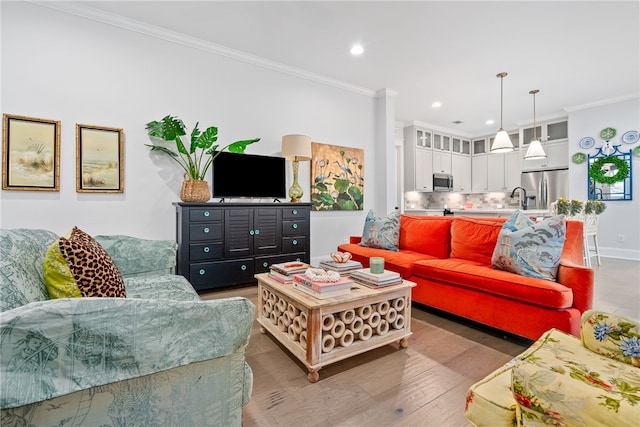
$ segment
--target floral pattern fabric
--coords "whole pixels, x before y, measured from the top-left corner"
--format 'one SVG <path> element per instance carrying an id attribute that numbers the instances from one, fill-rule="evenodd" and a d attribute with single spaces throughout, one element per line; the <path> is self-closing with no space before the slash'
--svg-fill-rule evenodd
<path id="1" fill-rule="evenodd" d="M 640 350 L 638 346 L 639 323 L 635 320 L 590 310 L 583 314 L 581 328 L 582 340 L 555 329 L 548 331 L 528 349 L 513 360 L 470 388 L 466 404 L 465 416 L 475 426 L 567 426 L 585 426 L 608 425 L 637 427 L 640 419 L 640 368 L 636 366 Z"/>

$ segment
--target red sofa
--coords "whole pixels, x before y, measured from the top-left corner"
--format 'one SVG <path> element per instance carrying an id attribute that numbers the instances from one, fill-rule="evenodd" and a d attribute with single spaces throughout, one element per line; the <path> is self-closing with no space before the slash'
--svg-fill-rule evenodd
<path id="1" fill-rule="evenodd" d="M 534 340 L 553 327 L 579 337 L 581 314 L 592 307 L 594 278 L 592 269 L 583 266 L 583 222 L 567 220 L 566 236 L 556 281 L 533 278 L 491 268 L 491 259 L 504 218 L 485 218 L 402 215 L 400 219 L 399 252 L 395 251 L 359 246 L 360 236 L 351 236 L 350 243 L 338 245 L 338 250 L 351 253 L 353 258 L 368 267 L 369 257 L 384 257 L 386 269 L 398 272 L 406 279 L 417 283 L 412 293 L 413 301 L 481 323 L 513 334 Z"/>

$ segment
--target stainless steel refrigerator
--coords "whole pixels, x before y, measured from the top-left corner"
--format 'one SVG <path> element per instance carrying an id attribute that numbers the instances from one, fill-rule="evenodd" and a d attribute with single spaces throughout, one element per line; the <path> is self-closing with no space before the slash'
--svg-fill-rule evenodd
<path id="1" fill-rule="evenodd" d="M 522 172 L 521 177 L 521 185 L 526 191 L 526 196 L 535 196 L 535 199 L 529 199 L 528 209 L 548 209 L 550 203 L 561 197 L 569 198 L 568 194 L 569 190 L 569 176 L 568 169 L 556 169 L 554 170 L 532 171 Z"/>

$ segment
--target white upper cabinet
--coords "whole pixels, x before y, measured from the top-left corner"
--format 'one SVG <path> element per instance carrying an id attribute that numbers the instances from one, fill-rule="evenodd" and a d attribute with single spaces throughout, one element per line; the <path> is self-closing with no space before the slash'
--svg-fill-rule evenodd
<path id="1" fill-rule="evenodd" d="M 472 192 L 472 175 L 471 177 L 472 170 L 471 157 L 467 155 L 457 154 L 453 153 L 451 156 L 451 161 L 453 180 L 453 191 L 464 192 Z"/>
<path id="2" fill-rule="evenodd" d="M 471 155 L 471 140 L 459 138 L 454 136 L 452 139 L 452 147 L 451 149 L 452 153 L 462 154 L 467 155 Z"/>
<path id="3" fill-rule="evenodd" d="M 433 152 L 433 173 L 442 173 L 451 174 L 452 172 L 451 160 L 452 156 L 450 152 L 437 151 L 435 149 Z"/>
<path id="4" fill-rule="evenodd" d="M 566 119 L 561 120 L 545 122 L 536 127 L 535 136 L 543 141 L 542 146 L 547 155 L 546 159 L 530 160 L 524 158 L 530 143 L 534 138 L 534 134 L 533 127 L 524 128 L 521 130 L 522 140 L 521 158 L 522 170 L 531 170 L 548 169 L 565 168 L 569 166 L 568 140 L 568 123 Z"/>
<path id="5" fill-rule="evenodd" d="M 405 190 L 410 191 L 433 192 L 433 169 L 432 132 L 415 126 L 409 126 L 404 128 L 404 160 Z"/>

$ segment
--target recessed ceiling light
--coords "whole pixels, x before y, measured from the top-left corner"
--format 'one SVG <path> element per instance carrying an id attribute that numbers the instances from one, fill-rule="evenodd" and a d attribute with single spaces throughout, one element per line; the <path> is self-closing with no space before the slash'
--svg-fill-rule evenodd
<path id="1" fill-rule="evenodd" d="M 351 51 L 350 51 L 352 55 L 360 55 L 364 52 L 364 48 L 360 45 L 358 44 L 352 46 Z"/>
<path id="2" fill-rule="evenodd" d="M 442 104 L 440 104 L 442 103 L 437 101 L 433 103 L 432 106 L 433 108 L 437 108 L 441 107 Z"/>
<path id="3" fill-rule="evenodd" d="M 487 126 L 488 125 L 490 125 L 494 124 L 494 120 L 490 120 L 492 119 L 486 121 Z"/>

